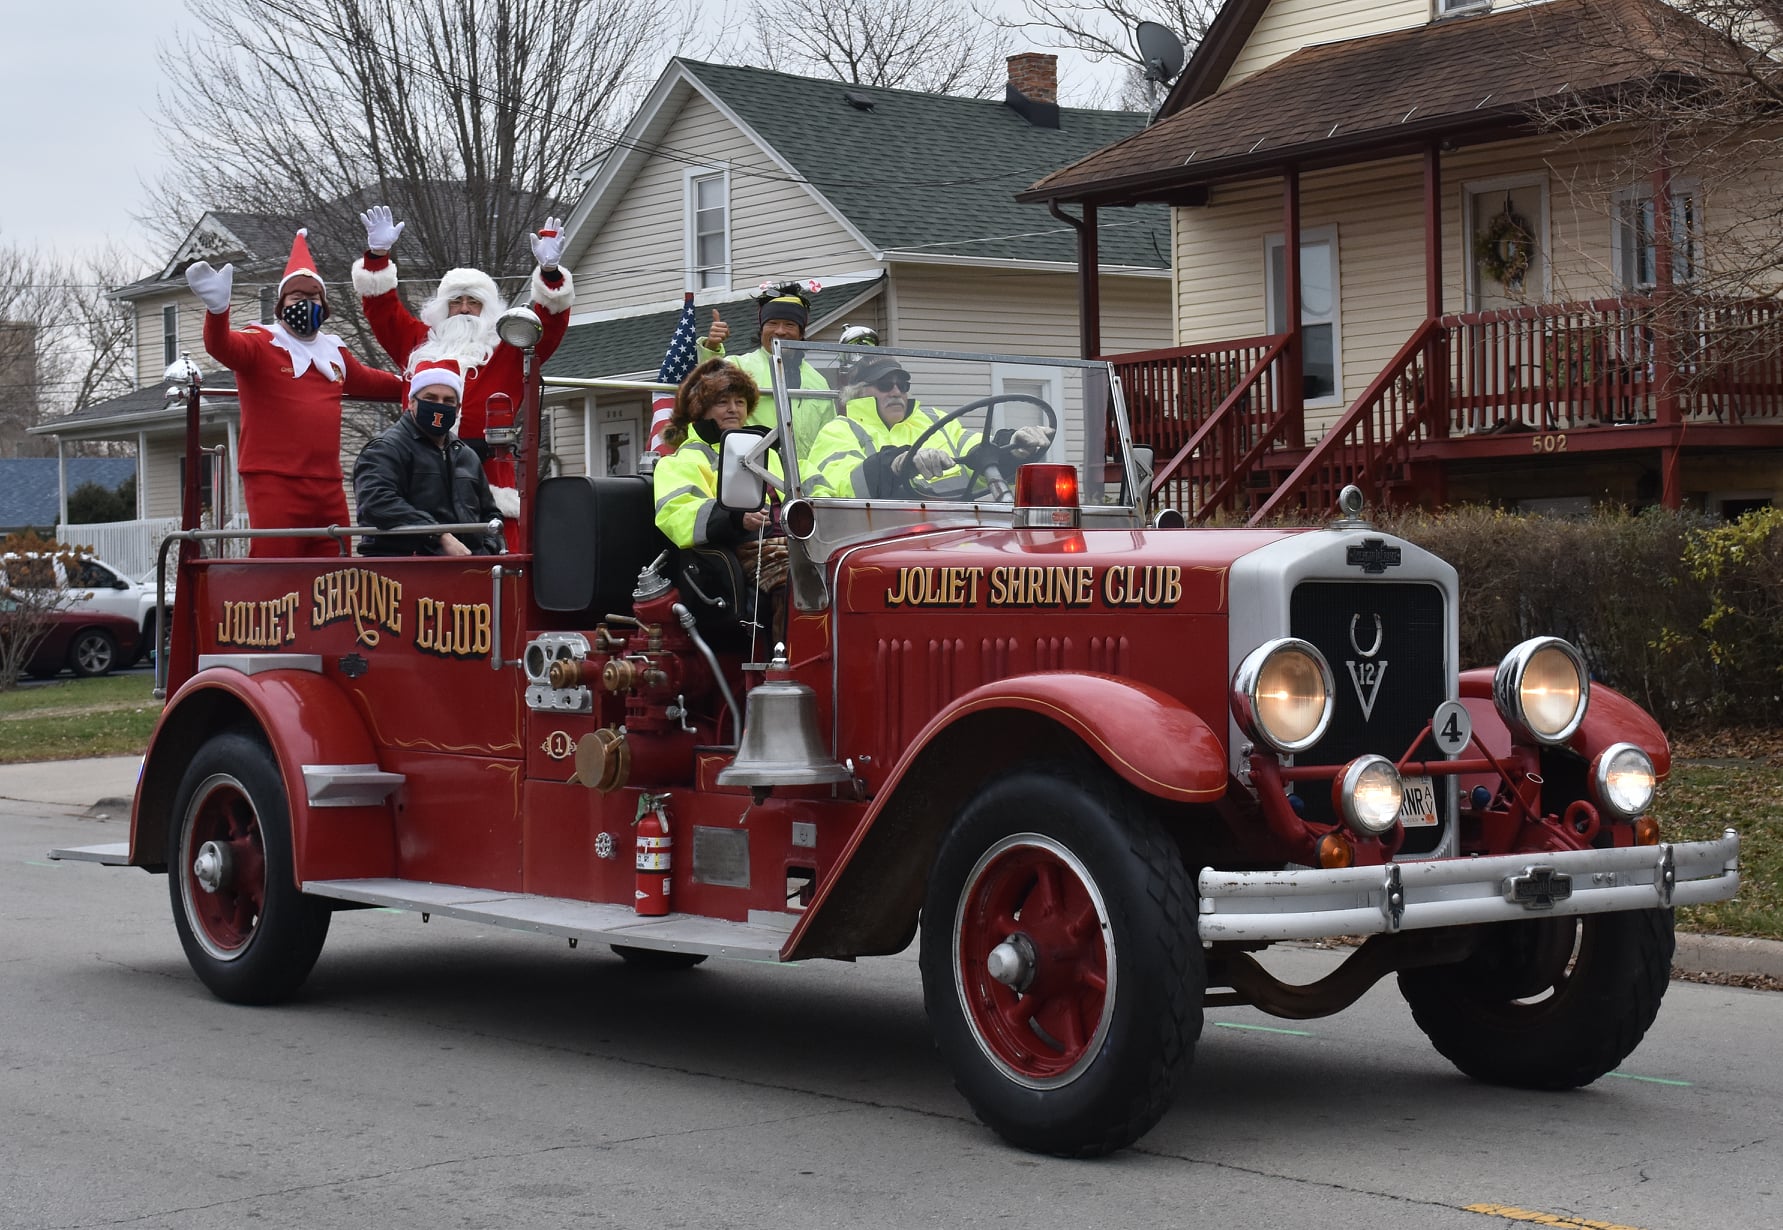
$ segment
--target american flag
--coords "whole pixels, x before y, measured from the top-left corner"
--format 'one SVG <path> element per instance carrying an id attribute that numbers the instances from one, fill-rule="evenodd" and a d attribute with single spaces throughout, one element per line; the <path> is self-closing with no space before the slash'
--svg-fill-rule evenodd
<path id="1" fill-rule="evenodd" d="M 657 382 L 677 385 L 697 363 L 694 298 L 690 291 L 684 298 L 684 305 L 657 376 Z M 676 401 L 673 392 L 659 392 L 653 400 L 648 449 L 660 453 L 672 451 L 662 444 L 662 435 L 668 425 Z"/>

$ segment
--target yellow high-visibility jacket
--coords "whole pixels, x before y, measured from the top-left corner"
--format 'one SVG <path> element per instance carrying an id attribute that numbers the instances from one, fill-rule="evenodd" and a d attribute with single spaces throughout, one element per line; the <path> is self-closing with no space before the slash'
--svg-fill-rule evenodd
<path id="1" fill-rule="evenodd" d="M 719 449 L 691 433 L 675 452 L 657 462 L 654 472 L 655 522 L 676 547 L 686 548 L 698 545 L 733 546 L 750 535 L 741 527 L 741 515 L 721 507 L 716 500 Z M 782 469 L 777 452 L 768 454 L 769 470 L 778 477 Z"/>
<path id="2" fill-rule="evenodd" d="M 866 459 L 886 447 L 909 447 L 935 424 L 937 417 L 913 399 L 908 414 L 896 424 L 887 426 L 878 413 L 876 400 L 869 396 L 848 401 L 843 417 L 828 422 L 818 434 L 809 452 L 800 454 L 800 467 L 807 491 L 812 495 L 845 498 L 888 498 L 888 493 L 868 490 L 865 474 Z M 933 434 L 924 447 L 934 447 L 961 459 L 981 441 L 979 433 L 965 429 L 957 420 Z M 942 475 L 943 480 L 957 476 L 961 469 L 957 464 Z"/>
<path id="3" fill-rule="evenodd" d="M 762 395 L 747 420 L 748 424 L 773 428 L 777 421 L 773 395 L 771 354 L 760 347 L 740 355 L 727 355 L 722 347 L 710 350 L 701 346 L 698 350 L 700 361 L 721 357 L 751 376 Z M 795 443 L 801 457 L 806 456 L 814 439 L 825 424 L 834 420 L 837 414 L 834 401 L 826 398 L 793 398 L 790 403 Z M 799 388 L 828 390 L 828 383 L 811 364 L 801 359 Z"/>

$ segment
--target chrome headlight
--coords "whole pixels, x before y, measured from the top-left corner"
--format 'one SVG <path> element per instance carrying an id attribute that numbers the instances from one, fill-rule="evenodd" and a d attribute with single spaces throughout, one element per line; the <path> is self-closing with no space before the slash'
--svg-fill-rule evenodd
<path id="1" fill-rule="evenodd" d="M 1599 754 L 1591 767 L 1591 778 L 1597 798 L 1601 805 L 1621 818 L 1631 819 L 1639 816 L 1649 808 L 1655 796 L 1657 781 L 1654 765 L 1646 752 L 1634 744 L 1624 742 L 1612 745 Z"/>
<path id="2" fill-rule="evenodd" d="M 1284 637 L 1259 646 L 1242 661 L 1235 675 L 1233 686 L 1234 715 L 1245 735 L 1281 753 L 1294 753 L 1311 747 L 1323 736 L 1334 711 L 1334 675 L 1319 650 L 1307 641 Z"/>
<path id="3" fill-rule="evenodd" d="M 1562 639 L 1538 636 L 1513 648 L 1499 664 L 1494 678 L 1493 693 L 1498 712 L 1511 728 L 1545 744 L 1561 744 L 1575 732 L 1585 715 L 1590 684 L 1580 651 Z"/>
<path id="4" fill-rule="evenodd" d="M 1394 764 L 1383 756 L 1370 754 L 1359 757 L 1347 765 L 1334 783 L 1334 802 L 1350 828 L 1362 836 L 1374 836 L 1389 831 L 1397 821 L 1403 798 L 1403 782 Z"/>

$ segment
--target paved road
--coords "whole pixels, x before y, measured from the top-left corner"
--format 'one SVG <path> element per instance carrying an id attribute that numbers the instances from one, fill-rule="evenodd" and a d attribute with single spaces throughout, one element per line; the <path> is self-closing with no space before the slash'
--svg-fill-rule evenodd
<path id="1" fill-rule="evenodd" d="M 1065 1162 L 1012 1152 L 974 1122 L 929 1048 L 914 962 L 907 957 L 790 967 L 715 963 L 680 975 L 639 975 L 603 951 L 375 910 L 340 915 L 302 1000 L 278 1009 L 235 1008 L 212 999 L 189 974 L 169 920 L 164 878 L 42 859 L 48 846 L 122 839 L 121 817 L 86 819 L 71 805 L 0 803 L 0 1227 L 560 1227 L 1276 1227 L 1475 1230 L 1522 1225 L 1504 1207 L 1644 1230 L 1781 1226 L 1783 995 L 1674 983 L 1657 1027 L 1617 1077 L 1571 1095 L 1543 1096 L 1478 1086 L 1459 1076 L 1426 1045 L 1389 983 L 1342 1016 L 1294 1028 L 1247 1010 L 1213 1009 L 1186 1095 L 1139 1147 L 1100 1162 Z M 1298 950 L 1283 959 L 1307 978 L 1329 965 L 1328 954 Z"/>

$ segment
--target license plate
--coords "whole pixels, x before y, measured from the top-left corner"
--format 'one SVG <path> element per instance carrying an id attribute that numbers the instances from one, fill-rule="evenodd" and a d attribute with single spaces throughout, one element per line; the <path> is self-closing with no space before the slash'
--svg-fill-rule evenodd
<path id="1" fill-rule="evenodd" d="M 1436 826 L 1438 822 L 1436 793 L 1433 780 L 1428 776 L 1411 776 L 1403 779 L 1403 797 L 1399 817 L 1400 823 L 1406 828 Z"/>

